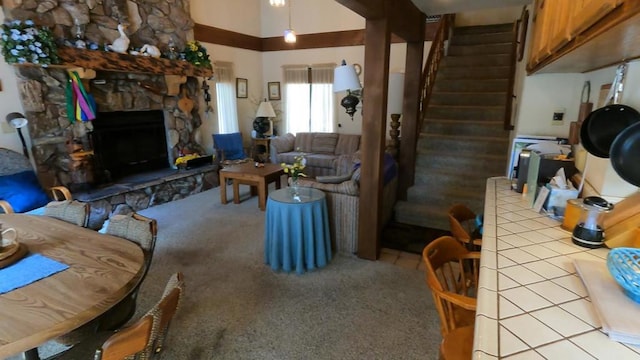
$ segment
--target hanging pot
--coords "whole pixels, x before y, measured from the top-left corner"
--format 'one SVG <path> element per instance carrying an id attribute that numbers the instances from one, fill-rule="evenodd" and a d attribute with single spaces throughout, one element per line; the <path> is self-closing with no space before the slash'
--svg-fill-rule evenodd
<path id="1" fill-rule="evenodd" d="M 581 129 L 581 140 L 585 149 L 592 155 L 602 158 L 609 158 L 611 145 L 619 134 L 625 129 L 631 125 L 640 122 L 640 113 L 630 106 L 619 104 L 613 104 L 598 109 L 590 113 L 583 123 Z"/>
<path id="2" fill-rule="evenodd" d="M 610 159 L 612 166 L 618 175 L 623 179 L 633 185 L 640 187 L 640 155 L 640 121 L 623 130 L 614 140 L 610 150 L 611 159 Z"/>

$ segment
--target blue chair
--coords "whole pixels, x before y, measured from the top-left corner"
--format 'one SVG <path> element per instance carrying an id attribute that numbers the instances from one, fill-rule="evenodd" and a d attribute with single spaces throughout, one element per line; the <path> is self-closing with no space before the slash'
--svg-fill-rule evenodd
<path id="1" fill-rule="evenodd" d="M 42 209 L 51 199 L 58 200 L 72 200 L 71 194 L 67 188 L 62 186 L 55 186 L 48 189 L 49 194 L 41 186 L 28 158 L 22 154 L 8 149 L 0 148 L 0 213 L 24 213 L 33 211 L 36 209 Z"/>
<path id="2" fill-rule="evenodd" d="M 223 165 L 228 165 L 246 162 L 252 160 L 247 155 L 243 146 L 242 136 L 240 132 L 234 132 L 236 133 L 222 134 L 213 134 L 213 147 L 219 163 Z"/>

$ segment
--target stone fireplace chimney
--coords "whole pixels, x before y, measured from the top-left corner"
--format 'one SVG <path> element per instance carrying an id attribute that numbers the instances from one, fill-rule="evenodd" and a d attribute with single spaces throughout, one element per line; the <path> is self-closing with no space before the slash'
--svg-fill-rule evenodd
<path id="1" fill-rule="evenodd" d="M 158 59 L 93 50 L 67 48 L 63 46 L 60 50 L 64 64 L 51 66 L 47 68 L 25 65 L 15 66 L 21 99 L 28 124 L 34 158 L 40 179 L 45 186 L 61 184 L 72 188 L 79 182 L 93 182 L 91 158 L 93 150 L 90 133 L 94 130 L 91 122 L 71 122 L 67 114 L 67 100 L 66 89 L 69 78 L 67 72 L 72 69 L 87 70 L 91 75 L 83 79 L 84 87 L 94 96 L 99 112 L 160 110 L 164 113 L 168 159 L 167 167 L 184 151 L 204 153 L 193 137 L 202 122 L 199 113 L 199 77 L 211 77 L 211 69 L 198 69 L 181 60 Z M 156 1 L 152 0 L 127 1 L 119 0 L 65 0 L 28 1 L 4 0 L 3 5 L 7 19 L 33 20 L 37 25 L 50 27 L 57 38 L 73 41 L 77 24 L 83 25 L 85 41 L 102 45 L 111 44 L 118 35 L 117 24 L 126 24 L 131 48 L 138 49 L 145 44 L 153 45 L 166 53 L 169 42 L 181 50 L 188 40 L 193 39 L 193 23 L 189 14 L 189 0 Z M 193 106 L 186 109 L 178 105 L 180 99 L 190 100 Z"/>

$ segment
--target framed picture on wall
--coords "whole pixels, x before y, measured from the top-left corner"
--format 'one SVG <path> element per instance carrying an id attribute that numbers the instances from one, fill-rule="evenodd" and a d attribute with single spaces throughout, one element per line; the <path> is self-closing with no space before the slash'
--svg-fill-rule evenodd
<path id="1" fill-rule="evenodd" d="M 280 82 L 268 82 L 268 96 L 269 100 L 281 100 L 280 86 Z"/>
<path id="2" fill-rule="evenodd" d="M 236 94 L 237 98 L 247 98 L 248 96 L 247 87 L 248 89 L 248 80 L 243 78 L 236 78 Z"/>

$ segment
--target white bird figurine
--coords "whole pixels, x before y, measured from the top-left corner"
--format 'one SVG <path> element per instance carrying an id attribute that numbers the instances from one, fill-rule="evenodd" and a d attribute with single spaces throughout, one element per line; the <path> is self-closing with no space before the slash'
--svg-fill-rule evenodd
<path id="1" fill-rule="evenodd" d="M 161 53 L 159 49 L 155 46 L 148 44 L 146 44 L 140 49 L 140 53 L 144 56 L 148 56 L 155 57 L 157 58 L 161 56 Z"/>
<path id="2" fill-rule="evenodd" d="M 108 49 L 115 52 L 122 53 L 127 53 L 130 41 L 125 32 L 124 33 L 124 29 L 125 27 L 121 24 L 118 25 L 118 30 L 120 34 L 120 37 L 115 39 L 112 44 L 107 46 Z"/>

